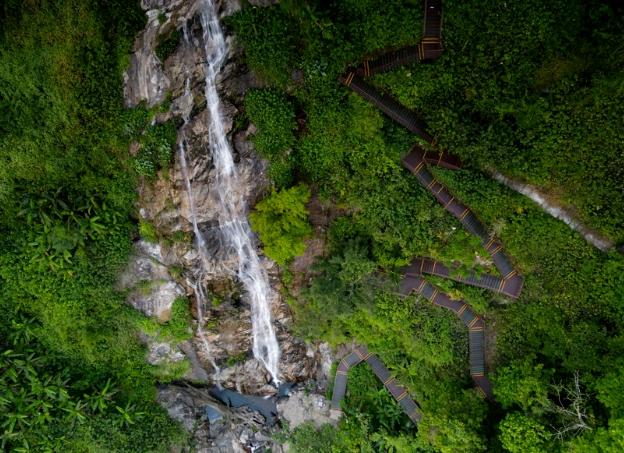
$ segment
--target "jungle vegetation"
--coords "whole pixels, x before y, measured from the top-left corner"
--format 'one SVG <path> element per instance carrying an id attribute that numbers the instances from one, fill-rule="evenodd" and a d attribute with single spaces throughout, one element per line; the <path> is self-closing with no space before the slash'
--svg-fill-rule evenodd
<path id="1" fill-rule="evenodd" d="M 267 9 L 248 7 L 226 20 L 244 47 L 247 64 L 271 86 L 263 97 L 256 91 L 248 104 L 248 117 L 258 125 L 257 145 L 270 138 L 275 147 L 266 158 L 288 162 L 293 187 L 306 183 L 326 202 L 346 211 L 323 236 L 328 254 L 318 259 L 310 285 L 289 301 L 295 313 L 297 333 L 307 339 L 342 343 L 355 338 L 380 356 L 423 409 L 424 417 L 417 428 L 398 416 L 395 404 L 365 368 L 351 370 L 345 416 L 338 429 L 303 426 L 287 437 L 294 451 L 361 452 L 616 452 L 624 448 L 624 407 L 619 394 L 624 394 L 624 257 L 620 251 L 600 252 L 561 222 L 542 212 L 536 204 L 490 178 L 489 168 L 531 183 L 563 205 L 572 205 L 579 219 L 621 245 L 624 238 L 624 154 L 622 125 L 624 92 L 624 10 L 612 1 L 444 1 L 443 55 L 433 62 L 421 62 L 372 78 L 371 82 L 421 114 L 438 134 L 439 145 L 461 155 L 465 165 L 461 172 L 434 168 L 435 176 L 465 202 L 501 240 L 527 282 L 518 301 L 446 280 L 430 278 L 444 291 L 471 304 L 487 320 L 488 364 L 499 402 L 492 406 L 476 396 L 468 371 L 467 329 L 450 313 L 414 296 L 404 299 L 394 295 L 396 269 L 420 254 L 470 269 L 496 271 L 481 260 L 489 255 L 400 164 L 417 139 L 339 83 L 338 75 L 368 54 L 420 40 L 424 3 L 413 0 L 344 0 L 333 2 L 288 0 Z M 278 189 L 289 179 L 280 174 Z"/>
<path id="2" fill-rule="evenodd" d="M 172 125 L 148 127 L 151 113 L 142 108 L 124 109 L 121 76 L 129 61 L 129 51 L 135 34 L 145 26 L 145 15 L 138 3 L 121 0 L 7 0 L 0 5 L 0 312 L 0 450 L 10 452 L 127 452 L 166 451 L 185 436 L 177 425 L 155 401 L 157 370 L 145 362 L 145 350 L 138 340 L 138 325 L 147 320 L 125 304 L 125 294 L 115 290 L 116 275 L 129 259 L 131 230 L 137 227 L 131 217 L 138 175 L 153 177 L 158 169 L 168 167 L 176 132 Z M 130 158 L 128 150 L 131 139 L 144 145 L 135 159 Z"/>
<path id="3" fill-rule="evenodd" d="M 419 0 L 283 0 L 278 7 L 256 8 L 248 6 L 224 21 L 236 31 L 248 64 L 271 88 L 249 92 L 246 101 L 247 117 L 256 124 L 255 149 L 269 160 L 275 191 L 258 206 L 255 225 L 286 267 L 311 231 L 305 220 L 305 202 L 314 189 L 323 200 L 347 211 L 323 237 L 328 253 L 314 265 L 315 278 L 297 299 L 289 295 L 299 337 L 335 344 L 355 338 L 377 353 L 423 408 L 425 417 L 416 429 L 366 367 L 352 370 L 344 418 L 339 428 L 302 426 L 287 436 L 294 452 L 407 452 L 614 453 L 624 450 L 624 258 L 619 252 L 601 253 L 566 226 L 488 176 L 488 167 L 535 184 L 560 203 L 573 205 L 580 219 L 618 243 L 624 241 L 623 14 L 617 3 L 605 0 L 445 1 L 444 52 L 436 62 L 419 63 L 376 77 L 371 81 L 423 115 L 439 136 L 439 144 L 461 155 L 466 165 L 460 172 L 436 169 L 436 176 L 466 202 L 501 240 L 527 281 L 519 301 L 432 277 L 444 291 L 467 301 L 487 319 L 490 367 L 499 401 L 493 406 L 478 398 L 468 374 L 468 343 L 465 328 L 453 315 L 414 296 L 404 299 L 393 294 L 393 271 L 419 254 L 470 268 L 487 253 L 399 164 L 417 139 L 337 82 L 339 74 L 367 54 L 420 39 L 424 4 Z M 0 305 L 0 447 L 7 451 L 101 452 L 166 451 L 184 435 L 154 401 L 157 372 L 146 364 L 137 329 L 147 321 L 124 303 L 125 295 L 115 290 L 115 278 L 131 252 L 130 233 L 138 227 L 132 215 L 137 177 L 151 178 L 171 165 L 171 147 L 176 139 L 173 125 L 149 127 L 153 110 L 123 108 L 122 75 L 134 35 L 144 26 L 145 16 L 138 3 L 119 0 L 4 0 L 0 5 Z M 163 59 L 179 37 L 170 36 L 158 49 Z M 186 335 L 183 326 L 172 325 L 163 330 L 174 338 Z M 141 152 L 132 158 L 127 150 L 131 141 L 141 142 Z"/>

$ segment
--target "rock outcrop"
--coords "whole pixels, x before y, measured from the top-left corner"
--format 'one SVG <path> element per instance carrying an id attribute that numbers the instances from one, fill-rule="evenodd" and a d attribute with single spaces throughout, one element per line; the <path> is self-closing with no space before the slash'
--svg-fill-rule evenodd
<path id="1" fill-rule="evenodd" d="M 186 292 L 182 286 L 174 281 L 167 267 L 159 262 L 160 255 L 156 253 L 157 249 L 151 244 L 141 241 L 135 244 L 137 250 L 128 267 L 121 277 L 119 284 L 119 290 L 132 289 L 128 301 L 134 308 L 140 311 L 147 317 L 154 317 L 162 321 L 170 321 L 172 305 L 176 298 L 184 296 Z M 147 249 L 148 253 L 144 253 Z"/>
<path id="2" fill-rule="evenodd" d="M 193 336 L 185 341 L 162 341 L 156 333 L 145 334 L 146 360 L 155 367 L 185 361 L 188 365 L 182 379 L 214 386 L 217 380 L 223 387 L 252 395 L 270 395 L 276 392 L 265 369 L 253 358 L 250 303 L 234 271 L 238 266 L 238 257 L 224 242 L 219 234 L 220 212 L 214 170 L 209 143 L 210 114 L 204 96 L 204 46 L 198 12 L 203 0 L 141 0 L 148 18 L 148 25 L 137 37 L 132 50 L 129 69 L 124 76 L 126 105 L 131 109 L 144 103 L 148 108 L 159 105 L 167 99 L 171 101 L 169 111 L 156 113 L 155 123 L 173 121 L 178 127 L 178 142 L 185 142 L 189 177 L 192 183 L 198 226 L 204 237 L 208 258 L 202 260 L 193 246 L 194 235 L 186 184 L 177 152 L 170 170 L 153 181 L 144 181 L 138 188 L 137 210 L 143 221 L 152 223 L 160 239 L 156 245 L 142 241 L 136 242 L 136 253 L 126 273 L 120 278 L 119 287 L 131 291 L 127 302 L 145 315 L 166 323 L 171 319 L 173 301 L 182 295 L 188 298 L 193 319 L 191 329 Z M 235 117 L 242 112 L 245 93 L 250 88 L 262 88 L 262 82 L 241 63 L 241 52 L 234 37 L 225 30 L 229 51 L 228 58 L 217 80 L 226 132 L 235 155 L 238 175 L 244 187 L 244 198 L 251 209 L 264 194 L 269 184 L 266 174 L 267 162 L 254 153 L 250 136 L 257 132 L 254 125 L 237 130 Z M 264 255 L 258 245 L 257 252 L 269 278 L 272 290 L 271 309 L 281 352 L 280 372 L 282 381 L 311 382 L 318 380 L 316 391 L 326 390 L 331 362 L 331 351 L 327 345 L 318 348 L 293 337 L 289 329 L 292 320 L 290 310 L 281 293 L 280 268 Z M 251 431 L 242 424 L 210 425 L 207 421 L 204 402 L 172 388 L 159 391 L 159 399 L 172 417 L 194 432 L 197 442 L 195 452 L 241 451 L 244 446 L 270 445 L 269 433 Z M 160 37 L 169 36 L 175 29 L 185 36 L 163 63 L 154 53 Z M 220 15 L 232 14 L 241 7 L 236 0 L 222 0 Z M 196 299 L 194 290 L 197 282 L 207 291 L 204 303 Z M 252 3 L 264 6 L 275 3 L 271 0 L 259 0 Z M 283 408 L 293 414 L 296 404 L 288 403 Z M 310 420 L 323 420 L 316 409 Z M 222 368 L 217 375 L 212 362 Z M 199 330 L 206 332 L 203 339 L 197 334 Z M 310 404 L 305 397 L 298 404 Z M 140 145 L 134 143 L 135 154 Z"/>
<path id="3" fill-rule="evenodd" d="M 195 453 L 224 453 L 258 451 L 270 451 L 274 453 L 280 453 L 288 451 L 287 445 L 282 445 L 271 437 L 279 432 L 285 427 L 278 423 L 270 427 L 263 424 L 263 417 L 257 412 L 249 412 L 247 406 L 236 409 L 221 406 L 218 401 L 211 397 L 207 389 L 187 386 L 167 385 L 159 387 L 157 398 L 159 402 L 167 411 L 170 417 L 178 422 L 191 435 Z M 327 423 L 336 424 L 337 422 L 329 417 L 330 402 L 323 395 L 312 393 L 315 387 L 303 382 L 291 390 L 288 396 L 277 399 L 277 408 L 282 420 L 288 423 L 291 430 L 305 423 L 311 423 L 318 427 Z M 206 410 L 207 406 L 213 408 L 222 414 L 223 418 L 219 420 L 210 420 Z"/>

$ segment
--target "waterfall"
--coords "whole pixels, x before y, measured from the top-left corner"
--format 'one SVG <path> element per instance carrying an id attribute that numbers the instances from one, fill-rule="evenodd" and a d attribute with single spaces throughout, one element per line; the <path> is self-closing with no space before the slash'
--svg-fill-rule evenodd
<path id="1" fill-rule="evenodd" d="M 189 199 L 190 212 L 195 236 L 196 247 L 201 259 L 202 265 L 205 266 L 206 258 L 205 242 L 202 234 L 198 227 L 196 215 L 195 206 L 191 183 L 188 173 L 184 140 L 182 140 L 179 146 L 180 162 L 183 175 L 185 179 L 186 187 Z M 198 324 L 197 331 L 204 347 L 207 358 L 215 370 L 215 379 L 218 387 L 221 388 L 220 383 L 220 369 L 217 365 L 212 354 L 211 349 L 205 335 L 203 328 L 203 307 L 206 301 L 205 293 L 201 285 L 202 275 L 200 278 L 192 283 L 194 291 L 198 316 Z"/>
<path id="2" fill-rule="evenodd" d="M 193 197 L 192 186 L 188 172 L 185 143 L 184 137 L 179 143 L 179 158 L 189 200 L 189 207 L 191 219 L 195 236 L 196 249 L 199 253 L 202 266 L 205 269 L 207 257 L 204 238 L 198 226 L 197 219 L 194 196 Z M 206 338 L 203 328 L 203 308 L 206 302 L 205 292 L 201 284 L 203 278 L 203 274 L 195 281 L 190 282 L 194 291 L 198 316 L 198 324 L 197 331 L 205 351 L 206 356 L 215 370 L 215 378 L 218 388 L 221 388 L 220 381 L 220 370 L 215 361 L 209 344 Z M 185 92 L 183 97 L 191 95 L 190 88 L 190 80 L 187 73 L 185 84 Z M 188 115 L 183 115 L 184 124 L 188 123 L 189 119 Z M 188 42 L 188 36 L 186 28 L 184 26 L 184 37 Z"/>
<path id="3" fill-rule="evenodd" d="M 205 75 L 205 96 L 210 115 L 209 140 L 215 168 L 220 210 L 220 230 L 224 243 L 238 254 L 238 267 L 237 274 L 251 300 L 252 312 L 253 350 L 254 356 L 269 372 L 275 384 L 279 383 L 278 371 L 279 347 L 273 326 L 269 304 L 271 290 L 266 272 L 261 264 L 254 247 L 254 237 L 247 219 L 247 209 L 234 163 L 232 152 L 228 143 L 220 110 L 220 102 L 216 87 L 216 78 L 226 58 L 227 48 L 215 8 L 210 0 L 202 0 L 201 19 L 206 56 Z M 192 211 L 194 229 L 200 251 L 203 238 L 197 227 L 195 216 Z M 185 29 L 185 39 L 189 35 Z M 190 191 L 190 181 L 188 187 Z"/>

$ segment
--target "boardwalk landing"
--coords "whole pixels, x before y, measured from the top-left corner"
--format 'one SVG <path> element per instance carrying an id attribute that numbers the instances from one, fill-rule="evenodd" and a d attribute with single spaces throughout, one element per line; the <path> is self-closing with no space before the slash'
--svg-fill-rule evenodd
<path id="1" fill-rule="evenodd" d="M 384 384 L 387 389 L 391 394 L 399 403 L 410 418 L 415 423 L 422 418 L 422 414 L 418 406 L 408 395 L 404 388 L 397 383 L 383 363 L 376 355 L 369 353 L 366 347 L 362 346 L 343 359 L 342 359 L 337 368 L 331 405 L 331 411 L 336 416 L 341 415 L 341 401 L 346 395 L 348 372 L 350 368 L 364 361 L 369 365 L 375 374 Z"/>
<path id="2" fill-rule="evenodd" d="M 387 53 L 373 60 L 366 60 L 357 67 L 355 71 L 358 76 L 365 77 L 394 70 L 400 67 L 414 63 L 421 60 L 434 59 L 440 57 L 443 50 L 441 39 L 443 12 L 443 6 L 441 0 L 426 0 L 425 5 L 423 31 L 421 41 L 416 45 L 409 46 L 398 50 Z"/>
<path id="3" fill-rule="evenodd" d="M 518 298 L 522 289 L 523 281 L 522 277 L 515 275 L 507 279 L 483 272 L 478 278 L 473 270 L 466 276 L 460 275 L 457 269 L 452 269 L 444 265 L 442 262 L 431 259 L 419 257 L 413 260 L 409 266 L 402 268 L 401 274 L 418 277 L 423 274 L 428 274 L 453 280 L 462 283 L 494 291 L 514 298 Z"/>

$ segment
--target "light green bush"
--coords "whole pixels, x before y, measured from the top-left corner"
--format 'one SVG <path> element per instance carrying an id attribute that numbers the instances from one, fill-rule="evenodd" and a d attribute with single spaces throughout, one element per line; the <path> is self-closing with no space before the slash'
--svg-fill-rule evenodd
<path id="1" fill-rule="evenodd" d="M 308 214 L 305 205 L 311 194 L 310 189 L 303 184 L 289 189 L 284 189 L 279 192 L 274 192 L 266 198 L 257 204 L 255 211 L 250 214 L 250 220 L 253 229 L 258 232 L 264 245 L 264 251 L 268 256 L 282 266 L 295 256 L 303 255 L 306 246 L 302 239 L 312 236 L 313 231 L 307 219 Z"/>

